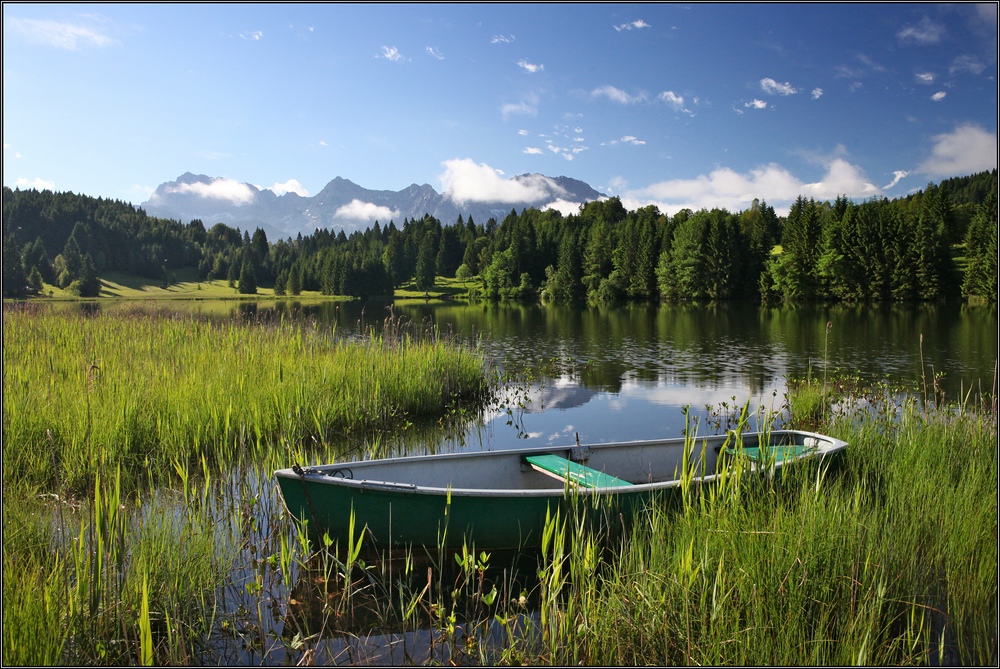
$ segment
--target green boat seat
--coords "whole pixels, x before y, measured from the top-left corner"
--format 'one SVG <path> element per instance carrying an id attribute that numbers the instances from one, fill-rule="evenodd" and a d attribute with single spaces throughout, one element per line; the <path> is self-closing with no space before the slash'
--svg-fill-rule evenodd
<path id="1" fill-rule="evenodd" d="M 634 485 L 626 481 L 554 454 L 525 456 L 525 460 L 537 471 L 567 481 L 581 487 L 590 488 L 620 487 Z"/>
<path id="2" fill-rule="evenodd" d="M 790 459 L 806 455 L 816 449 L 816 446 L 803 444 L 780 444 L 771 446 L 765 446 L 763 455 L 761 447 L 744 447 L 741 452 L 751 459 L 758 462 L 766 457 L 769 462 L 772 458 L 777 463 L 786 459 Z M 728 454 L 735 455 L 738 451 L 731 447 L 726 449 Z"/>

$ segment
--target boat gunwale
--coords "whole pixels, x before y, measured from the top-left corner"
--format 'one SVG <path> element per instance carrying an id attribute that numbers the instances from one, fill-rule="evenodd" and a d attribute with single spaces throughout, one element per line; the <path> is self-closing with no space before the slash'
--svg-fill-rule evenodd
<path id="1" fill-rule="evenodd" d="M 484 451 L 431 454 L 344 462 L 307 467 L 301 475 L 292 468 L 277 470 L 273 476 L 322 485 L 330 485 L 360 492 L 374 492 L 411 495 L 502 498 L 507 497 L 563 497 L 567 491 L 567 486 L 547 488 L 475 488 L 424 486 L 398 481 L 336 477 L 326 474 L 324 470 L 397 464 L 401 462 L 438 462 L 460 458 L 493 457 L 521 457 L 527 455 L 545 453 L 571 453 L 577 450 L 589 451 L 615 448 L 682 445 L 686 437 L 591 444 L 577 444 Z M 771 463 L 750 462 L 750 472 L 773 467 L 777 472 L 786 463 L 822 458 L 841 451 L 848 446 L 846 442 L 823 434 L 800 430 L 774 430 L 767 433 L 747 432 L 742 434 L 773 437 L 790 434 L 816 438 L 820 442 L 813 451 Z M 635 484 L 625 487 L 612 486 L 589 488 L 572 487 L 572 495 L 588 496 L 630 495 L 674 488 L 681 484 L 681 478 Z M 720 447 L 730 435 L 726 433 L 695 438 L 694 452 L 710 447 Z M 709 483 L 718 477 L 717 473 L 693 477 L 692 482 Z"/>

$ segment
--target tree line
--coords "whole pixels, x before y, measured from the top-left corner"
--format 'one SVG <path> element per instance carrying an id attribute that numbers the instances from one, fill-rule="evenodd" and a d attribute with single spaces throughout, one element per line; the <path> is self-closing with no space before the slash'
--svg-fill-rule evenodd
<path id="1" fill-rule="evenodd" d="M 669 217 L 652 205 L 628 212 L 617 197 L 588 203 L 570 215 L 530 208 L 481 223 L 461 217 L 450 226 L 429 215 L 347 234 L 324 229 L 271 243 L 260 228 L 252 233 L 218 223 L 208 228 L 198 219 L 189 223 L 153 217 L 127 203 L 66 193 L 3 188 L 3 296 L 22 297 L 50 282 L 83 296 L 98 295 L 102 271 L 128 272 L 168 284 L 179 267 L 196 267 L 202 280 L 224 279 L 240 293 L 256 294 L 258 286 L 271 286 L 278 295 L 307 291 L 362 297 L 390 294 L 409 281 L 419 290 L 430 291 L 437 276 L 479 280 L 473 292 L 486 299 L 603 303 L 738 299 L 764 302 L 926 300 L 964 297 L 997 301 L 997 170 L 944 181 L 899 199 L 874 198 L 856 203 L 842 196 L 831 202 L 798 197 L 784 217 L 762 200 L 735 214 L 722 208 L 680 211 Z"/>

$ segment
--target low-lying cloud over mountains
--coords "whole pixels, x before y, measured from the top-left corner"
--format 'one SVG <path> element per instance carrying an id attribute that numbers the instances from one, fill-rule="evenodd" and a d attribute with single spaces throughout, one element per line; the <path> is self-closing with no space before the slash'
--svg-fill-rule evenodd
<path id="1" fill-rule="evenodd" d="M 552 178 L 537 173 L 505 178 L 487 165 L 461 159 L 448 162 L 446 175 L 442 177 L 443 195 L 427 184 L 413 184 L 400 191 L 370 190 L 340 177 L 333 179 L 316 195 L 309 197 L 301 187 L 289 188 L 287 182 L 275 188 L 264 188 L 226 178 L 185 173 L 173 181 L 161 184 L 142 206 L 149 215 L 188 221 L 198 218 L 208 227 L 220 222 L 249 231 L 261 227 L 271 240 L 309 234 L 318 228 L 351 231 L 366 229 L 378 221 L 385 226 L 392 220 L 401 228 L 404 218 L 421 218 L 428 213 L 449 226 L 461 216 L 483 223 L 492 217 L 500 221 L 513 209 L 520 210 L 527 207 L 558 210 L 565 214 L 575 213 L 583 203 L 606 197 L 584 182 L 563 176 Z"/>

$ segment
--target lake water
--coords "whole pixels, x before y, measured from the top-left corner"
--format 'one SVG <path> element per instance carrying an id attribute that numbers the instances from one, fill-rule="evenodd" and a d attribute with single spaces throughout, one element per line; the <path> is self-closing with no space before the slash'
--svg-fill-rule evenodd
<path id="1" fill-rule="evenodd" d="M 922 369 L 929 391 L 936 376 L 947 397 L 954 398 L 972 391 L 995 392 L 998 325 L 996 306 L 920 305 L 762 307 L 738 304 L 596 308 L 427 302 L 417 300 L 395 302 L 267 301 L 213 301 L 178 303 L 175 308 L 220 318 L 238 314 L 247 320 L 306 319 L 345 335 L 381 329 L 389 312 L 420 329 L 436 328 L 438 332 L 481 346 L 485 355 L 502 367 L 522 369 L 530 380 L 526 392 L 512 399 L 512 412 L 496 411 L 469 425 L 465 434 L 429 437 L 428 449 L 493 449 L 571 442 L 577 433 L 583 443 L 680 436 L 685 425 L 683 406 L 700 418 L 699 434 L 709 431 L 707 405 L 723 413 L 737 411 L 748 400 L 752 408 L 780 410 L 789 379 L 811 374 L 822 379 L 825 360 L 829 375 L 849 374 L 871 379 L 920 384 Z"/>

